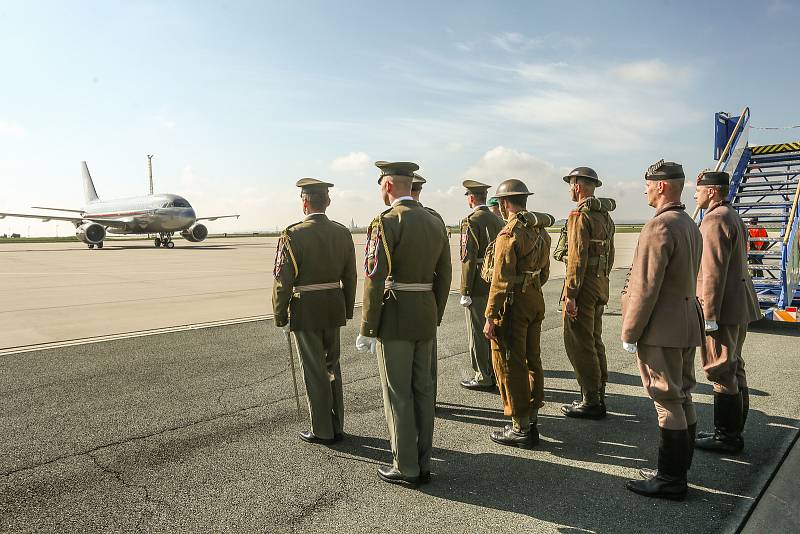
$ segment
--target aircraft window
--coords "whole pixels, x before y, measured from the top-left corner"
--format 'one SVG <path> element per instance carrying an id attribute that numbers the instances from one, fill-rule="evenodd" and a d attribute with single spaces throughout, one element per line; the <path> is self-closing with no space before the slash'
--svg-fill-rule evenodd
<path id="1" fill-rule="evenodd" d="M 173 203 L 171 202 L 167 202 L 161 207 L 166 208 L 173 207 Z"/>
<path id="2" fill-rule="evenodd" d="M 190 207 L 189 203 L 187 201 L 183 200 L 175 200 L 173 204 L 174 204 L 174 207 L 186 208 Z"/>

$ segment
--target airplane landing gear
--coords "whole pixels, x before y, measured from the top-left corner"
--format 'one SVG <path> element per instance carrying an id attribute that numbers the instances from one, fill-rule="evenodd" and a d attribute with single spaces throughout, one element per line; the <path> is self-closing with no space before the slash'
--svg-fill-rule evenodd
<path id="1" fill-rule="evenodd" d="M 172 240 L 172 235 L 165 233 L 158 236 L 160 237 L 155 238 L 154 243 L 156 247 L 163 246 L 164 248 L 168 248 L 172 249 L 175 246 Z"/>
<path id="2" fill-rule="evenodd" d="M 92 244 L 88 244 L 88 248 L 91 249 L 95 248 L 94 247 L 94 245 Z"/>
<path id="3" fill-rule="evenodd" d="M 102 241 L 98 243 L 97 243 L 96 247 L 99 249 L 102 249 L 104 244 Z"/>

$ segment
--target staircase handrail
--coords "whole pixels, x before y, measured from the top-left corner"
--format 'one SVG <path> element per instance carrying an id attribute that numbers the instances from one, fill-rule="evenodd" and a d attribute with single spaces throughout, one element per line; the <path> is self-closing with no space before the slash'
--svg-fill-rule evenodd
<path id="1" fill-rule="evenodd" d="M 734 140 L 737 140 L 743 126 L 749 119 L 750 112 L 749 107 L 746 106 L 742 111 L 731 135 L 725 147 L 718 160 L 714 170 L 716 172 L 720 171 L 727 158 Z M 695 209 L 692 219 L 696 219 L 700 210 L 699 206 L 695 208 Z"/>
<path id="2" fill-rule="evenodd" d="M 794 197 L 792 206 L 787 223 L 784 239 L 784 244 L 787 246 L 791 235 L 791 231 L 794 220 L 796 217 L 798 206 L 798 202 L 800 199 L 800 183 L 798 183 Z"/>

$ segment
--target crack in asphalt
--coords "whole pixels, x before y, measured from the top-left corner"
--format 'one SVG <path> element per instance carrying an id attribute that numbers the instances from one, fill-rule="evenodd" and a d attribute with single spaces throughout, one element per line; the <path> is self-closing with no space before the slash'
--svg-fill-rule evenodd
<path id="1" fill-rule="evenodd" d="M 124 477 L 123 472 L 114 469 L 109 466 L 103 465 L 97 457 L 93 453 L 88 453 L 84 455 L 89 457 L 95 466 L 104 473 L 111 475 L 124 487 L 138 490 L 143 493 L 144 498 L 143 503 L 136 526 L 137 531 L 141 531 L 143 524 L 147 518 L 151 518 L 154 514 L 154 510 L 150 510 L 150 504 L 155 503 L 166 505 L 164 501 L 152 498 L 148 486 L 141 484 L 135 484 L 127 482 Z"/>

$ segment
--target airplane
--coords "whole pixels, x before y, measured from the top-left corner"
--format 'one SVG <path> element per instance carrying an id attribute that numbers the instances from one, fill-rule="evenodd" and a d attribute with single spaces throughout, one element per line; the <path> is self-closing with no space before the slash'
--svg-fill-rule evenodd
<path id="1" fill-rule="evenodd" d="M 158 234 L 154 241 L 155 247 L 174 248 L 172 237 L 175 232 L 179 232 L 184 239 L 190 242 L 201 242 L 207 238 L 209 229 L 198 221 L 214 221 L 218 219 L 234 217 L 238 219 L 239 215 L 227 215 L 208 217 L 196 217 L 194 209 L 185 198 L 172 194 L 152 194 L 145 196 L 104 201 L 99 199 L 86 162 L 81 162 L 86 206 L 80 210 L 34 206 L 33 208 L 78 214 L 77 216 L 21 214 L 0 212 L 0 219 L 7 217 L 33 218 L 47 222 L 52 220 L 72 222 L 76 229 L 76 236 L 90 248 L 102 249 L 107 234 Z"/>

